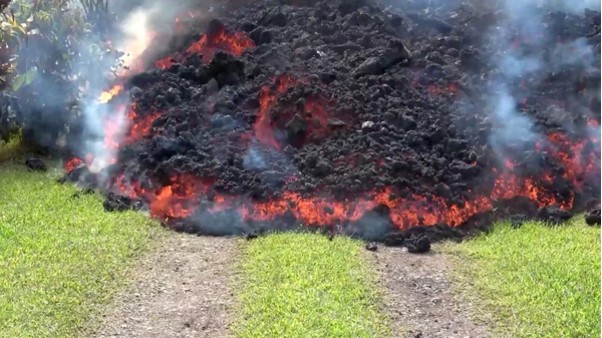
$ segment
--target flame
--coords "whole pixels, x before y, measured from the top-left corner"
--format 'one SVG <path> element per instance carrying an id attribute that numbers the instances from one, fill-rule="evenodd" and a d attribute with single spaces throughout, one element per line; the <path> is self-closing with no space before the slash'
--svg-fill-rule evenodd
<path id="1" fill-rule="evenodd" d="M 124 86 L 120 84 L 116 84 L 108 90 L 101 93 L 97 101 L 98 103 L 103 104 L 108 103 L 111 99 L 119 94 L 123 91 L 124 87 Z"/>

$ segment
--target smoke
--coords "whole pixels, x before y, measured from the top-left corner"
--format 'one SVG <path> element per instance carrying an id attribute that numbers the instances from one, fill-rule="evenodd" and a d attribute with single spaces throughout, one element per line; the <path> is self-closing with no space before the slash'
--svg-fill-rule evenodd
<path id="1" fill-rule="evenodd" d="M 267 168 L 267 164 L 263 157 L 260 153 L 255 147 L 251 146 L 246 154 L 243 159 L 243 163 L 245 168 L 249 170 L 262 170 Z"/>
<path id="2" fill-rule="evenodd" d="M 112 48 L 121 54 L 118 60 L 112 59 L 110 63 L 105 63 L 92 70 L 86 62 L 73 67 L 79 77 L 87 79 L 86 91 L 91 94 L 81 100 L 84 129 L 80 148 L 76 152 L 95 159 L 89 169 L 96 172 L 115 162 L 119 145 L 125 136 L 128 126 L 127 110 L 130 102 L 120 102 L 118 106 L 97 100 L 102 93 L 109 98 L 123 90 L 122 84 L 128 76 L 144 71 L 150 58 L 165 51 L 167 44 L 155 43 L 159 35 L 166 42 L 179 33 L 177 24 L 183 15 L 192 18 L 199 19 L 209 14 L 208 1 L 203 2 L 204 6 L 200 6 L 197 0 L 171 2 L 159 0 L 149 0 L 127 1 L 113 0 L 108 3 L 110 9 L 118 19 L 117 27 L 108 38 Z M 97 43 L 98 36 L 91 36 L 96 41 L 81 41 L 80 46 L 82 50 L 92 43 Z M 121 86 L 118 90 L 109 94 L 107 90 Z"/>
<path id="3" fill-rule="evenodd" d="M 594 10 L 600 10 L 601 6 L 601 2 L 598 0 L 582 0 L 578 1 L 562 0 L 533 0 L 532 2 L 536 3 L 539 6 L 546 6 L 551 9 L 570 13 L 581 14 L 585 9 Z M 507 1 L 517 3 L 521 1 L 515 0 L 513 1 Z M 528 3 L 530 1 L 523 1 Z"/>
<path id="4" fill-rule="evenodd" d="M 120 24 L 120 31 L 123 35 L 123 37 L 116 46 L 116 49 L 127 53 L 122 58 L 124 68 L 131 68 L 134 64 L 140 58 L 150 45 L 153 39 L 153 33 L 151 29 L 149 19 L 152 13 L 152 9 L 148 10 L 137 8 Z"/>
<path id="5" fill-rule="evenodd" d="M 490 55 L 490 62 L 497 70 L 497 75 L 491 78 L 488 88 L 488 110 L 494 125 L 488 141 L 494 150 L 503 160 L 512 155 L 507 149 L 530 144 L 544 137 L 538 134 L 533 121 L 518 109 L 520 101 L 533 93 L 546 77 L 572 67 L 577 71 L 586 72 L 595 70 L 594 64 L 595 58 L 593 50 L 583 38 L 558 44 L 556 40 L 556 33 L 545 21 L 545 15 L 553 11 L 564 11 L 577 15 L 583 15 L 584 8 L 599 9 L 601 3 L 593 1 L 571 2 L 567 1 L 519 0 L 506 0 L 500 3 L 506 17 L 488 34 L 488 43 L 502 52 Z M 548 54 L 544 52 L 551 43 L 557 45 Z M 572 98 L 561 98 L 566 101 Z"/>
<path id="6" fill-rule="evenodd" d="M 533 122 L 526 116 L 517 111 L 516 106 L 516 101 L 510 94 L 506 87 L 502 86 L 496 92 L 492 93 L 495 100 L 492 104 L 494 124 L 497 126 L 492 133 L 489 140 L 492 147 L 495 152 L 502 155 L 505 158 L 510 155 L 509 150 L 513 146 L 519 146 L 523 144 L 531 143 L 537 140 L 538 136 L 533 130 Z"/>

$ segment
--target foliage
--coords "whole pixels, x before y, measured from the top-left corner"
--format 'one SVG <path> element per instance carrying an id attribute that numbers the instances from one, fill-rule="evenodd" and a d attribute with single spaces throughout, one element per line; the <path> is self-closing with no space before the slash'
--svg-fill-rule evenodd
<path id="1" fill-rule="evenodd" d="M 102 30 L 107 29 L 111 19 L 109 16 L 109 9 L 108 0 L 80 0 L 80 3 L 84 11 L 84 14 L 88 22 L 92 22 L 95 26 Z"/>
<path id="2" fill-rule="evenodd" d="M 74 199 L 75 187 L 56 183 L 54 175 L 27 172 L 23 170 L 19 160 L 19 165 L 3 164 L 0 170 L 0 266 L 0 337 L 75 337 L 101 317 L 96 315 L 109 300 L 111 296 L 126 280 L 128 268 L 140 252 L 162 236 L 162 228 L 142 214 L 133 212 L 123 213 L 107 213 L 102 210 L 101 196 L 86 194 Z"/>
<path id="3" fill-rule="evenodd" d="M 573 219 L 569 225 L 551 227 L 538 223 L 530 222 L 515 230 L 508 224 L 498 224 L 491 233 L 457 245 L 446 247 L 463 260 L 459 265 L 464 283 L 461 291 L 468 296 L 477 295 L 476 303 L 480 303 L 486 311 L 481 313 L 490 313 L 503 331 L 507 332 L 511 337 L 600 337 L 600 228 L 586 226 L 582 216 Z"/>
<path id="4" fill-rule="evenodd" d="M 87 78 L 82 72 L 94 74 L 105 56 L 102 44 L 102 37 L 93 24 L 97 21 L 91 20 L 89 16 L 99 17 L 101 12 L 105 7 L 100 6 L 104 1 L 82 1 L 86 6 L 72 0 L 14 0 L 0 15 L 0 87 L 5 93 L 12 92 L 18 99 L 20 107 L 13 107 L 22 128 L 31 133 L 25 138 L 28 142 L 33 138 L 44 146 L 52 146 L 72 117 L 69 109 L 78 98 Z M 6 139 L 14 130 L 14 124 L 10 124 L 0 116 L 0 138 Z"/>
<path id="5" fill-rule="evenodd" d="M 259 238 L 249 243 L 245 250 L 242 266 L 243 285 L 237 288 L 240 292 L 241 312 L 236 330 L 239 337 L 385 337 L 390 335 L 384 315 L 379 307 L 380 299 L 367 262 L 360 256 L 363 251 L 362 243 L 349 238 L 337 237 L 331 242 L 323 235 L 304 233 L 296 234 L 286 233 Z"/>

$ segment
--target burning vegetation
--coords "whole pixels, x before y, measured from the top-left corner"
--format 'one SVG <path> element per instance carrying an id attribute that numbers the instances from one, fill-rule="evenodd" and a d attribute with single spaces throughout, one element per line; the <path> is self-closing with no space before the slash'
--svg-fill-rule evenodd
<path id="1" fill-rule="evenodd" d="M 176 39 L 170 55 L 144 62 L 152 66 L 124 78 L 101 94 L 96 103 L 111 112 L 102 122 L 102 150 L 113 155 L 99 167 L 92 165 L 99 154 L 77 146 L 85 142 L 84 135 L 71 135 L 74 157 L 66 160 L 67 179 L 101 189 L 107 193 L 106 210 L 144 209 L 174 229 L 194 233 L 224 235 L 296 228 L 300 225 L 392 243 L 424 243 L 424 235 L 431 239 L 461 235 L 489 225 L 493 218 L 518 214 L 557 222 L 600 203 L 600 13 L 588 10 L 575 14 L 529 7 L 536 18 L 529 30 L 505 27 L 503 36 L 496 35 L 507 18 L 495 9 L 487 10 L 452 1 L 427 11 L 422 5 L 408 4 L 399 9 L 386 9 L 370 1 L 338 2 L 307 1 L 288 5 L 266 0 L 249 2 L 207 22 L 193 20 L 189 27 L 176 18 L 177 30 L 189 37 Z"/>

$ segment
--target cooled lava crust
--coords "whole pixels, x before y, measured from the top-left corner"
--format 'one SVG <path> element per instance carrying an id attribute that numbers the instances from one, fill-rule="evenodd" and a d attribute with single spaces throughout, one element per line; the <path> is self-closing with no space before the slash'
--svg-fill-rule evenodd
<path id="1" fill-rule="evenodd" d="M 546 34 L 530 36 L 507 27 L 512 37 L 511 46 L 491 38 L 491 32 L 506 19 L 504 14 L 449 0 L 443 8 L 425 8 L 408 2 L 403 9 L 388 8 L 370 1 L 259 1 L 249 1 L 208 22 L 198 22 L 172 42 L 173 50 L 150 63 L 145 70 L 123 81 L 124 90 L 107 104 L 117 106 L 130 97 L 128 136 L 117 141 L 105 138 L 106 145 L 119 148 L 113 165 L 104 169 L 102 175 L 93 175 L 77 165 L 91 160 L 85 152 L 69 162 L 69 178 L 95 184 L 100 176 L 110 178 L 101 186 L 107 193 L 106 210 L 121 210 L 136 206 L 145 208 L 174 229 L 194 233 L 226 235 L 316 226 L 332 232 L 395 243 L 394 232 L 425 233 L 433 239 L 464 235 L 472 229 L 485 228 L 496 218 L 517 214 L 559 220 L 600 202 L 600 12 L 587 11 L 577 14 L 539 11 L 543 22 L 536 28 Z M 523 140 L 518 132 L 510 142 L 494 144 L 492 137 L 506 122 L 492 118 L 493 85 L 503 82 L 514 101 L 512 108 L 530 119 L 535 139 Z M 499 59 L 508 53 L 540 57 L 541 67 L 535 72 L 509 77 L 510 69 L 500 69 Z M 570 58 L 575 40 L 591 49 L 591 60 L 558 65 L 558 52 Z M 81 144 L 75 133 L 72 144 Z"/>

